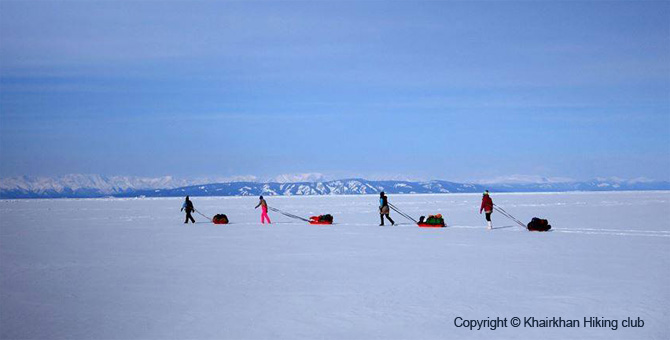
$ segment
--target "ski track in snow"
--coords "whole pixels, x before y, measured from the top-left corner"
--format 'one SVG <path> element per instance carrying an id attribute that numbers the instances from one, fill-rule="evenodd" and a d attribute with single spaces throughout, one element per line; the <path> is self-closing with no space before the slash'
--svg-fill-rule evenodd
<path id="1" fill-rule="evenodd" d="M 411 216 L 443 213 L 447 228 L 420 228 L 392 211 L 397 225 L 380 227 L 376 196 L 267 197 L 269 205 L 303 217 L 327 213 L 335 216 L 334 225 L 312 225 L 270 212 L 273 225 L 261 225 L 255 197 L 193 197 L 196 208 L 207 216 L 225 212 L 232 224 L 216 226 L 195 213 L 196 224 L 183 225 L 182 198 L 21 200 L 0 200 L 0 339 L 160 339 L 170 338 L 293 339 L 462 339 L 466 338 L 525 339 L 670 339 L 668 279 L 670 274 L 670 192 L 610 192 L 604 193 L 493 194 L 494 202 L 522 221 L 537 217 L 550 219 L 551 233 L 529 232 L 494 212 L 494 231 L 486 231 L 484 217 L 479 214 L 480 194 L 412 195 L 390 195 L 390 202 Z M 607 328 L 514 328 L 473 331 L 452 326 L 456 316 L 471 319 L 523 316 L 577 318 L 595 316 L 620 319 L 642 317 L 645 321 L 645 328 L 611 330 Z"/>

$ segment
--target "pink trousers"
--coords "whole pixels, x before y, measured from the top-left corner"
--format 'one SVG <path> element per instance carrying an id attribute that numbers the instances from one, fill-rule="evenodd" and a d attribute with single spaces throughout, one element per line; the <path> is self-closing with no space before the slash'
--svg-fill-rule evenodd
<path id="1" fill-rule="evenodd" d="M 263 207 L 262 208 L 261 219 L 261 223 L 264 224 L 266 219 L 269 224 L 271 224 L 270 218 L 269 217 L 267 213 L 267 208 Z"/>

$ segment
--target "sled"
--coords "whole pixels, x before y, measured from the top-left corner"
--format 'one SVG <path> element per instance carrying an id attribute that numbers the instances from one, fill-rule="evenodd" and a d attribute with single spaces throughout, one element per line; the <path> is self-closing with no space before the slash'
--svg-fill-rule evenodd
<path id="1" fill-rule="evenodd" d="M 333 221 L 333 219 L 332 215 L 328 214 L 324 215 L 314 216 L 311 216 L 308 222 L 309 224 L 316 225 L 331 225 Z"/>
<path id="2" fill-rule="evenodd" d="M 446 225 L 444 224 L 434 224 L 422 223 L 418 223 L 416 224 L 420 227 L 429 228 L 439 228 L 446 227 Z"/>
<path id="3" fill-rule="evenodd" d="M 217 214 L 212 218 L 212 222 L 215 224 L 227 224 L 230 222 L 225 214 Z"/>
<path id="4" fill-rule="evenodd" d="M 535 217 L 527 224 L 527 230 L 529 231 L 546 232 L 550 230 L 551 226 L 546 219 L 542 219 Z"/>
<path id="5" fill-rule="evenodd" d="M 528 228 L 528 231 L 535 232 L 549 232 L 551 230 L 551 226 L 549 226 L 545 229 L 534 229 Z"/>
<path id="6" fill-rule="evenodd" d="M 328 221 L 309 221 L 309 224 L 316 225 L 332 225 L 332 222 Z"/>
<path id="7" fill-rule="evenodd" d="M 429 215 L 427 219 L 426 220 L 425 216 L 421 216 L 417 224 L 420 227 L 431 228 L 435 228 L 446 227 L 446 225 L 443 218 L 441 214 L 438 214 L 434 215 Z"/>

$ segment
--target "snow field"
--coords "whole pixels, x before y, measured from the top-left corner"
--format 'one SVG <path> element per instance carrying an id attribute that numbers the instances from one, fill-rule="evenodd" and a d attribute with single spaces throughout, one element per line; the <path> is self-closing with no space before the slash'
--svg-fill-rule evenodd
<path id="1" fill-rule="evenodd" d="M 617 192 L 607 193 L 493 194 L 493 201 L 524 222 L 535 216 L 549 219 L 555 231 L 547 233 L 527 232 L 494 212 L 494 231 L 485 231 L 484 215 L 478 215 L 480 194 L 416 195 L 390 195 L 390 202 L 414 217 L 442 212 L 449 228 L 418 228 L 393 212 L 391 216 L 402 225 L 378 227 L 377 196 L 266 197 L 269 205 L 300 216 L 332 213 L 336 225 L 314 226 L 270 212 L 273 225 L 260 225 L 260 210 L 253 210 L 257 197 L 192 197 L 196 209 L 208 215 L 227 213 L 232 225 L 213 225 L 195 213 L 196 224 L 183 225 L 182 198 L 149 199 L 25 200 L 0 202 L 0 332 L 2 338 L 132 339 L 203 338 L 257 339 L 278 338 L 376 339 L 405 338 L 440 339 L 482 338 L 553 339 L 578 338 L 614 339 L 669 338 L 670 192 Z M 469 319 L 523 316 L 581 319 L 591 316 L 621 319 L 628 317 L 645 319 L 645 328 L 605 328 L 508 328 L 474 331 L 454 326 L 454 317 Z"/>

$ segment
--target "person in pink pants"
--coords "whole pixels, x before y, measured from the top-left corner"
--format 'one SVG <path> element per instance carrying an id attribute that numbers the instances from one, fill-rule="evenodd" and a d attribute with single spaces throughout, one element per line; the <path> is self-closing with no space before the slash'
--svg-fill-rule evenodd
<path id="1" fill-rule="evenodd" d="M 267 219 L 268 224 L 272 224 L 271 223 L 270 219 L 267 213 L 268 211 L 268 207 L 266 202 L 262 196 L 259 197 L 259 202 L 255 209 L 259 207 L 259 205 L 262 209 L 261 218 L 261 223 L 264 224 L 266 219 Z"/>

